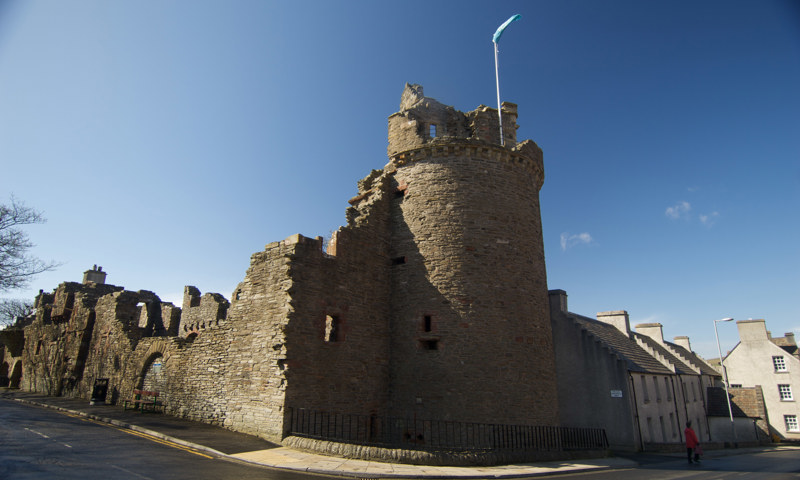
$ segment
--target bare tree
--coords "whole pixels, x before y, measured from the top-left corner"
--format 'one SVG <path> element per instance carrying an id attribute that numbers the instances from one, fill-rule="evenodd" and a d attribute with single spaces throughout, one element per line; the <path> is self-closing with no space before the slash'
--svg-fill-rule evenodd
<path id="1" fill-rule="evenodd" d="M 33 304 L 30 302 L 18 299 L 2 299 L 0 302 L 0 328 L 14 325 L 19 317 L 26 317 L 34 312 Z"/>
<path id="2" fill-rule="evenodd" d="M 44 219 L 40 212 L 26 206 L 12 196 L 10 205 L 0 204 L 0 292 L 25 287 L 34 275 L 51 270 L 59 265 L 52 262 L 45 262 L 28 254 L 28 251 L 33 245 L 28 236 L 20 227 L 26 225 L 44 223 Z"/>

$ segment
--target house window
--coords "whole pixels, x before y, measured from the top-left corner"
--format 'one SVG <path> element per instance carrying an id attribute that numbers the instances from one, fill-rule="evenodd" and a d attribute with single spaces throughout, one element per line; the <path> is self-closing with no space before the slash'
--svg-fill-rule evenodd
<path id="1" fill-rule="evenodd" d="M 798 424 L 797 415 L 785 415 L 784 417 L 786 429 L 789 432 L 800 432 L 800 427 Z"/>
<path id="2" fill-rule="evenodd" d="M 666 399 L 668 403 L 672 400 L 671 391 L 669 383 L 669 379 L 666 377 L 664 377 L 665 390 L 666 394 Z"/>
<path id="3" fill-rule="evenodd" d="M 661 398 L 660 391 L 658 384 L 657 376 L 653 376 L 656 399 L 657 402 L 661 402 Z"/>
<path id="4" fill-rule="evenodd" d="M 435 124 L 430 124 L 429 129 L 429 135 L 431 138 L 435 138 L 437 135 L 437 125 Z"/>
<path id="5" fill-rule="evenodd" d="M 731 383 L 730 388 L 742 388 L 742 384 L 732 384 Z"/>
<path id="6" fill-rule="evenodd" d="M 784 372 L 788 371 L 787 367 L 786 366 L 785 360 L 783 356 L 773 356 L 772 359 L 775 372 Z"/>
<path id="7" fill-rule="evenodd" d="M 672 438 L 676 438 L 677 434 L 678 428 L 676 428 L 675 418 L 673 414 L 674 413 L 669 413 L 669 418 L 671 433 Z"/>
<path id="8" fill-rule="evenodd" d="M 338 318 L 330 315 L 327 315 L 326 317 L 324 339 L 325 342 L 338 342 L 340 322 Z"/>
<path id="9" fill-rule="evenodd" d="M 781 401 L 793 401 L 793 397 L 791 389 L 791 385 L 785 384 L 779 384 L 778 386 L 780 398 Z"/>
<path id="10" fill-rule="evenodd" d="M 640 376 L 641 382 L 644 402 L 649 402 L 649 395 L 646 383 L 646 377 L 643 375 Z"/>

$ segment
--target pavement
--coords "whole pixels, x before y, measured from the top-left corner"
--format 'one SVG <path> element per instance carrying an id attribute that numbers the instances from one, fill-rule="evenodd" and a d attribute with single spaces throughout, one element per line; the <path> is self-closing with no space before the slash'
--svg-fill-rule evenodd
<path id="1" fill-rule="evenodd" d="M 123 410 L 120 406 L 104 405 L 92 405 L 86 400 L 73 398 L 55 397 L 0 388 L 0 398 L 12 399 L 21 403 L 54 409 L 147 434 L 225 459 L 246 462 L 274 468 L 329 475 L 363 478 L 508 478 L 573 473 L 606 469 L 632 468 L 639 465 L 636 456 L 614 457 L 595 459 L 529 463 L 482 467 L 458 467 L 397 464 L 341 458 L 304 452 L 280 446 L 257 437 L 236 432 L 215 426 L 183 419 L 159 413 L 143 413 L 133 410 Z M 658 456 L 667 460 L 683 458 L 685 454 Z M 707 456 L 718 456 L 732 452 L 706 452 Z M 737 449 L 736 453 L 744 453 L 743 449 Z"/>

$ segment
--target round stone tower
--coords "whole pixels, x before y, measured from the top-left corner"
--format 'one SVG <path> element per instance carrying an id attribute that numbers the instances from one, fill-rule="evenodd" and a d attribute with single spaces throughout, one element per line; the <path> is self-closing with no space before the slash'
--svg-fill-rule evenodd
<path id="1" fill-rule="evenodd" d="M 516 142 L 516 104 L 503 103 L 505 146 L 500 145 L 497 110 L 483 106 L 466 114 L 424 96 L 421 85 L 405 85 L 399 112 L 389 116 L 389 162 L 384 171 L 393 175 L 397 190 L 391 204 L 392 231 L 390 245 L 392 290 L 390 412 L 394 415 L 429 419 L 492 423 L 554 425 L 558 423 L 557 392 L 538 192 L 543 184 L 542 150 L 532 141 Z"/>

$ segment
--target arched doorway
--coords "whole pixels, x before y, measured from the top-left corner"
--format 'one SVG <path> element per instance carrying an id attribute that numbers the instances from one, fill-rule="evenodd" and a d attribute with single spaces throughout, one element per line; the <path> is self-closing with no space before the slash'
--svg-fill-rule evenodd
<path id="1" fill-rule="evenodd" d="M 143 390 L 160 392 L 162 396 L 166 393 L 167 379 L 163 364 L 164 356 L 160 353 L 155 353 L 145 365 L 142 382 L 142 388 Z"/>

